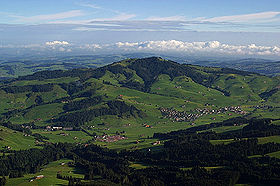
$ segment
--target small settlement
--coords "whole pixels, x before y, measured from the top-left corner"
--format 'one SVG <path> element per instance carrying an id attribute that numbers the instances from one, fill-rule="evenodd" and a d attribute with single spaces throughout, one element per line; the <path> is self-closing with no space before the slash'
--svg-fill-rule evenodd
<path id="1" fill-rule="evenodd" d="M 96 136 L 96 140 L 98 141 L 105 142 L 115 142 L 121 140 L 127 139 L 127 137 L 120 135 L 115 135 L 111 136 L 106 134 L 100 136 Z"/>
<path id="2" fill-rule="evenodd" d="M 164 117 L 164 118 L 168 118 L 174 120 L 172 121 L 181 122 L 190 122 L 194 121 L 200 117 L 205 116 L 203 115 L 218 114 L 224 114 L 228 112 L 231 112 L 227 115 L 232 115 L 232 113 L 240 114 L 242 115 L 246 114 L 246 112 L 242 110 L 243 109 L 239 106 L 231 106 L 227 107 L 224 107 L 216 110 L 207 108 L 200 109 L 202 108 L 197 108 L 191 113 L 190 113 L 186 111 L 178 111 L 172 108 L 162 108 L 164 107 L 159 108 L 159 109 Z"/>

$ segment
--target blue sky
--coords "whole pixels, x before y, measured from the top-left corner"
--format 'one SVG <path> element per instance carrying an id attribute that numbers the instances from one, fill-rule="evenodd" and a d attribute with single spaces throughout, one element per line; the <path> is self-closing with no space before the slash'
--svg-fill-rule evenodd
<path id="1" fill-rule="evenodd" d="M 244 45 L 248 46 L 255 43 L 258 46 L 279 47 L 280 39 L 280 0 L 205 0 L 45 0 L 0 0 L 0 45 L 2 49 L 6 47 L 20 46 L 36 44 L 43 44 L 50 41 L 65 41 L 69 43 L 73 46 L 90 45 L 97 44 L 101 45 L 108 44 L 115 44 L 119 42 L 128 42 L 128 43 L 139 42 L 173 40 L 185 42 L 206 42 L 217 41 L 222 44 L 233 45 Z"/>
<path id="2" fill-rule="evenodd" d="M 191 29 L 201 31 L 240 31 L 279 32 L 280 22 L 280 1 L 276 0 L 236 0 L 232 1 L 218 0 L 127 0 L 50 0 L 46 1 L 36 0 L 0 0 L 0 23 L 11 24 L 34 24 L 57 23 L 70 23 L 83 24 L 92 21 L 117 21 L 149 20 L 160 21 L 186 21 L 185 29 Z M 235 25 L 226 25 L 230 23 Z"/>

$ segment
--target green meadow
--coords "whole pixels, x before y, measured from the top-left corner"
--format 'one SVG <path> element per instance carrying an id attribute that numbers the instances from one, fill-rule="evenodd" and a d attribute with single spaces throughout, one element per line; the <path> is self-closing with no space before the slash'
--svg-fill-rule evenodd
<path id="1" fill-rule="evenodd" d="M 38 172 L 35 174 L 30 174 L 24 175 L 24 177 L 8 179 L 6 186 L 13 186 L 17 185 L 19 186 L 32 185 L 36 186 L 55 185 L 68 185 L 68 181 L 67 180 L 57 179 L 57 175 L 58 173 L 62 175 L 63 176 L 71 176 L 77 178 L 84 178 L 83 171 L 73 167 L 68 166 L 68 163 L 72 161 L 73 160 L 63 159 L 56 161 L 52 162 L 45 166 Z M 40 175 L 43 175 L 44 177 L 40 179 L 34 179 L 35 177 Z M 32 181 L 29 180 L 34 180 Z"/>

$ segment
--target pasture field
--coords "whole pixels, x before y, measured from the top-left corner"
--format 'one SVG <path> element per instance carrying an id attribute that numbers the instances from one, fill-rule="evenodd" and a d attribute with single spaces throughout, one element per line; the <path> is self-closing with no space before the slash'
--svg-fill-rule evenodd
<path id="1" fill-rule="evenodd" d="M 280 143 L 280 136 L 270 136 L 268 137 L 262 137 L 258 138 L 258 143 L 263 144 L 272 142 L 276 143 Z"/>
<path id="2" fill-rule="evenodd" d="M 15 131 L 2 126 L 0 126 L 0 136 L 1 140 L 0 141 L 0 145 L 1 149 L 6 149 L 7 146 L 11 147 L 11 150 L 21 150 L 33 148 L 40 148 L 37 146 L 35 146 L 35 140 L 33 136 L 23 136 L 25 135 L 21 132 Z"/>
<path id="3" fill-rule="evenodd" d="M 36 186 L 55 185 L 68 185 L 68 181 L 66 180 L 58 179 L 56 178 L 57 174 L 58 173 L 62 175 L 63 176 L 71 176 L 77 178 L 84 178 L 83 171 L 73 167 L 69 167 L 67 163 L 73 161 L 71 160 L 66 159 L 62 159 L 57 161 L 52 162 L 45 166 L 38 172 L 35 174 L 28 174 L 23 176 L 25 177 L 16 178 L 12 178 L 7 180 L 7 186 L 16 186 L 14 185 L 21 186 L 26 186 L 24 185 L 32 186 Z M 36 180 L 36 179 L 32 179 L 37 176 L 39 175 L 43 175 L 44 177 L 40 179 Z M 31 179 L 35 180 L 31 182 L 30 181 Z"/>
<path id="4" fill-rule="evenodd" d="M 49 138 L 49 140 L 46 140 L 53 143 L 61 142 L 64 143 L 66 142 L 69 143 L 86 143 L 87 141 L 92 139 L 92 137 L 88 135 L 81 131 L 49 131 L 37 130 L 33 130 L 33 133 L 38 133 L 45 137 Z"/>

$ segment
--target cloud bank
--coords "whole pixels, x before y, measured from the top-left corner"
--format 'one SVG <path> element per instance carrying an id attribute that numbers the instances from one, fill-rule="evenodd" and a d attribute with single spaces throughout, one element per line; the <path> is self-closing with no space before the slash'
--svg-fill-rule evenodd
<path id="1" fill-rule="evenodd" d="M 280 56 L 280 47 L 274 46 L 258 46 L 254 44 L 246 45 L 232 45 L 220 43 L 219 41 L 199 42 L 186 42 L 174 40 L 169 40 L 167 41 L 150 41 L 130 43 L 128 42 L 119 42 L 115 44 L 116 48 L 127 51 L 144 51 L 149 52 L 147 51 L 160 52 L 172 52 L 192 54 L 197 53 L 203 53 L 207 54 L 212 53 L 212 54 L 237 55 L 262 55 L 260 56 L 271 55 Z"/>
<path id="2" fill-rule="evenodd" d="M 124 53 L 145 52 L 163 54 L 179 54 L 182 56 L 198 55 L 205 56 L 213 56 L 217 55 L 222 56 L 240 56 L 269 57 L 280 58 L 280 46 L 262 46 L 254 44 L 244 45 L 233 45 L 222 43 L 218 41 L 194 42 L 186 42 L 175 40 L 162 40 L 160 41 L 154 41 L 132 42 L 120 42 L 109 44 L 99 44 L 95 43 L 89 44 L 74 44 L 67 41 L 49 41 L 44 44 L 40 45 L 36 44 L 30 45 L 22 45 L 18 46 L 12 45 L 0 45 L 0 49 L 6 49 L 23 50 L 28 50 L 44 52 L 50 52 L 69 53 L 73 52 L 76 54 L 80 53 L 87 54 L 110 53 Z"/>
<path id="3" fill-rule="evenodd" d="M 65 41 L 49 41 L 45 43 L 45 44 L 49 46 L 62 45 L 69 45 L 69 42 Z"/>

